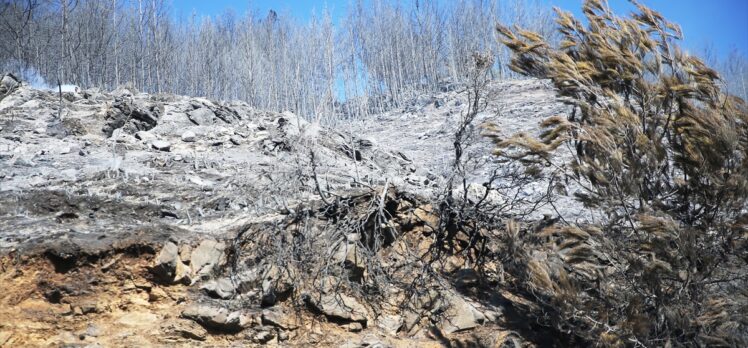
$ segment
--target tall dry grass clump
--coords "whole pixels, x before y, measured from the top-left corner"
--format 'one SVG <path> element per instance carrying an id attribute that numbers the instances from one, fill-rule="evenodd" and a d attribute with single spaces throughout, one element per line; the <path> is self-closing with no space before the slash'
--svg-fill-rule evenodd
<path id="1" fill-rule="evenodd" d="M 587 26 L 569 13 L 556 9 L 561 42 L 554 47 L 538 34 L 518 28 L 497 27 L 502 41 L 513 53 L 510 69 L 522 74 L 551 80 L 558 92 L 574 109 L 567 115 L 551 117 L 541 124 L 544 131 L 536 137 L 523 134 L 504 139 L 493 134 L 498 154 L 534 164 L 546 162 L 563 146 L 573 154 L 561 169 L 582 203 L 604 215 L 599 223 L 583 225 L 567 224 L 509 234 L 512 256 L 505 267 L 517 277 L 516 285 L 535 298 L 546 315 L 546 325 L 575 335 L 590 344 L 608 346 L 748 346 L 748 148 L 748 110 L 743 100 L 720 92 L 718 73 L 677 46 L 682 37 L 680 28 L 656 12 L 632 0 L 638 11 L 625 18 L 615 15 L 603 0 L 586 0 L 583 6 Z"/>

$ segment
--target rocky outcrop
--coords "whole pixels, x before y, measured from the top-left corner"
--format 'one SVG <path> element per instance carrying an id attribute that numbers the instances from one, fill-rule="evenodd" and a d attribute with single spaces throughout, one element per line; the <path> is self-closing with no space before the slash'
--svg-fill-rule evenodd
<path id="1" fill-rule="evenodd" d="M 156 126 L 161 115 L 164 111 L 163 105 L 159 103 L 154 103 L 143 101 L 133 101 L 128 99 L 115 97 L 114 103 L 106 112 L 105 119 L 107 124 L 101 129 L 105 134 L 110 137 L 115 129 L 123 128 L 129 133 L 134 133 L 138 131 L 146 131 L 151 129 Z"/>
<path id="2" fill-rule="evenodd" d="M 178 341 L 182 338 L 197 341 L 205 341 L 208 335 L 208 331 L 197 323 L 191 320 L 181 320 L 177 321 L 173 321 L 166 323 L 162 326 L 161 330 L 167 338 L 170 338 L 175 341 Z"/>

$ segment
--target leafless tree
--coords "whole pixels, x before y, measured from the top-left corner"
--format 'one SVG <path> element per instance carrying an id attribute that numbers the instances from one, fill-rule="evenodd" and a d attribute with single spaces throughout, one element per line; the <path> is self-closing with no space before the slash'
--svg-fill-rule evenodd
<path id="1" fill-rule="evenodd" d="M 354 2 L 338 23 L 324 10 L 304 24 L 283 13 L 260 14 L 251 11 L 241 16 L 229 11 L 213 16 L 193 14 L 185 19 L 174 15 L 167 0 L 27 0 L 6 2 L 0 5 L 0 24 L 5 29 L 0 34 L 0 66 L 28 80 L 45 80 L 108 89 L 129 84 L 144 92 L 168 92 L 224 99 L 242 99 L 257 107 L 279 111 L 289 110 L 327 123 L 344 114 L 348 117 L 364 117 L 370 112 L 396 106 L 419 94 L 435 92 L 447 85 L 468 84 L 471 60 L 466 58 L 474 51 L 490 51 L 498 60 L 487 72 L 494 78 L 511 76 L 500 63 L 507 59 L 507 50 L 495 43 L 492 23 L 501 20 L 527 25 L 544 32 L 549 12 L 532 3 L 471 0 L 448 2 L 431 0 L 406 3 L 384 0 Z"/>

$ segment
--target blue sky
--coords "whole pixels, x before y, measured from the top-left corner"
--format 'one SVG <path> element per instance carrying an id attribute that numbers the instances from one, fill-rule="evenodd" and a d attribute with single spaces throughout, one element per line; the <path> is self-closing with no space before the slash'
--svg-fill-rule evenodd
<path id="1" fill-rule="evenodd" d="M 684 46 L 693 50 L 700 49 L 708 43 L 713 44 L 718 53 L 722 55 L 727 54 L 732 48 L 737 48 L 744 54 L 748 54 L 748 0 L 639 0 L 639 2 L 659 12 L 668 20 L 680 25 L 684 34 Z M 572 12 L 577 16 L 582 16 L 580 10 L 583 0 L 544 0 L 542 1 Z M 609 0 L 609 4 L 617 14 L 628 14 L 635 8 L 627 1 L 621 0 Z"/>
<path id="2" fill-rule="evenodd" d="M 177 13 L 190 14 L 194 11 L 199 14 L 212 15 L 222 14 L 226 9 L 231 9 L 237 13 L 243 14 L 250 10 L 255 11 L 259 14 L 264 15 L 272 9 L 279 13 L 290 14 L 301 20 L 308 20 L 314 12 L 321 14 L 324 9 L 328 9 L 334 18 L 344 15 L 349 1 L 345 0 L 314 1 L 296 0 L 184 0 L 173 0 L 172 5 Z"/>
<path id="3" fill-rule="evenodd" d="M 693 51 L 699 50 L 708 43 L 712 43 L 718 55 L 726 55 L 731 49 L 736 48 L 744 54 L 748 54 L 748 0 L 639 0 L 640 2 L 661 13 L 671 21 L 681 25 L 685 38 L 685 47 Z M 200 15 L 216 15 L 230 9 L 241 15 L 251 9 L 259 15 L 264 15 L 271 9 L 281 13 L 290 14 L 303 21 L 308 20 L 315 11 L 319 15 L 324 8 L 330 12 L 334 20 L 344 15 L 347 7 L 351 0 L 332 0 L 318 1 L 296 0 L 172 0 L 174 12 L 188 15 L 194 12 Z M 537 0 L 570 11 L 581 17 L 581 9 L 582 0 Z M 631 12 L 632 7 L 627 0 L 609 0 L 610 5 L 619 14 Z M 406 4 L 415 0 L 400 0 Z"/>

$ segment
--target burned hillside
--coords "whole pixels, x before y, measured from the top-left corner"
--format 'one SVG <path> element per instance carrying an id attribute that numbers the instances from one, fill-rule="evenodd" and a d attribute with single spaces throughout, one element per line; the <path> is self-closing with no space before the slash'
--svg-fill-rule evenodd
<path id="1" fill-rule="evenodd" d="M 435 68 L 428 87 L 385 91 L 343 101 L 333 100 L 328 86 L 326 101 L 303 100 L 303 112 L 282 111 L 277 95 L 259 103 L 138 90 L 131 82 L 110 90 L 58 85 L 56 89 L 40 88 L 11 73 L 0 82 L 0 318 L 14 318 L 0 322 L 0 346 L 174 346 L 473 347 L 686 347 L 746 345 L 748 297 L 748 105 L 728 92 L 717 71 L 680 49 L 681 29 L 658 13 L 638 3 L 633 15 L 619 18 L 603 1 L 587 0 L 583 5 L 584 22 L 558 9 L 556 33 L 499 24 L 495 28 L 506 56 L 476 50 L 465 56 L 460 80 L 441 80 Z M 282 24 L 274 12 L 260 22 L 270 34 Z M 521 78 L 504 79 L 507 68 Z"/>

